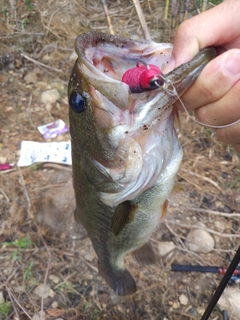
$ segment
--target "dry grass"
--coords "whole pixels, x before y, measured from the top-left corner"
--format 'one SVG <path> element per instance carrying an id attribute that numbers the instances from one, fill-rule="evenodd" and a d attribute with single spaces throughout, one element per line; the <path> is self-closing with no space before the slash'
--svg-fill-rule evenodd
<path id="1" fill-rule="evenodd" d="M 170 272 L 171 262 L 207 265 L 226 265 L 226 253 L 233 255 L 239 243 L 239 223 L 240 185 L 239 156 L 231 148 L 220 143 L 211 135 L 211 131 L 197 125 L 182 114 L 181 119 L 182 124 L 181 139 L 184 150 L 184 159 L 179 174 L 178 182 L 184 190 L 172 197 L 167 221 L 160 226 L 153 236 L 153 244 L 156 250 L 161 241 L 173 241 L 177 248 L 167 257 L 160 259 L 156 266 L 141 268 L 128 258 L 127 263 L 137 282 L 139 291 L 131 297 L 117 298 L 97 274 L 95 255 L 85 231 L 73 221 L 74 200 L 71 185 L 71 172 L 55 165 L 45 165 L 0 172 L 0 287 L 5 303 L 9 303 L 11 310 L 7 316 L 2 314 L 2 319 L 122 319 L 147 319 L 190 320 L 199 319 L 220 279 L 220 276 L 205 274 L 174 274 Z M 0 161 L 17 162 L 21 140 L 42 141 L 36 126 L 61 117 L 68 124 L 67 83 L 74 61 L 70 58 L 74 50 L 73 43 L 77 35 L 90 29 L 108 32 L 107 22 L 100 1 L 57 1 L 49 0 L 45 1 L 1 0 L 0 13 L 0 120 L 1 126 Z M 132 1 L 107 1 L 113 27 L 115 33 L 135 38 L 143 38 L 143 33 Z M 171 34 L 171 20 L 164 18 L 165 1 L 151 0 L 140 3 L 153 40 L 158 41 L 169 41 Z M 215 240 L 215 250 L 208 254 L 195 254 L 186 248 L 184 241 L 187 234 L 197 221 L 202 221 Z M 40 102 L 41 92 L 50 88 L 57 88 L 62 96 L 50 111 Z M 40 283 L 49 286 L 49 293 L 41 298 L 34 291 Z M 188 305 L 175 307 L 182 292 L 188 297 Z M 216 220 L 225 226 L 224 232 L 219 232 L 215 224 Z M 16 240 L 29 239 L 28 245 L 21 247 Z M 28 82 L 26 76 L 34 71 L 34 81 Z M 195 13 L 195 2 L 190 2 L 191 15 Z M 217 310 L 212 319 L 222 319 Z M 67 134 L 62 139 L 70 138 Z"/>

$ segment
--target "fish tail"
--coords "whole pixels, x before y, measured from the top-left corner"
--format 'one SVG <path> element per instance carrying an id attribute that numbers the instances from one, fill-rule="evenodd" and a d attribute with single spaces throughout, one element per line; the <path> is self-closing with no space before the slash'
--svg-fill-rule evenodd
<path id="1" fill-rule="evenodd" d="M 98 264 L 99 274 L 103 277 L 109 286 L 113 289 L 116 294 L 121 295 L 128 295 L 132 294 L 136 292 L 136 284 L 130 272 L 126 269 L 114 270 L 112 266 L 105 267 L 99 263 Z"/>

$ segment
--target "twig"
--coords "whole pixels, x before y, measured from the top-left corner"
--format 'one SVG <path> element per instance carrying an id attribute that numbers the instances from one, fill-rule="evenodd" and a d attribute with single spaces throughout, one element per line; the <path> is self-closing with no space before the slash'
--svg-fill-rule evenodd
<path id="1" fill-rule="evenodd" d="M 55 285 L 57 286 L 54 287 L 54 291 L 55 290 L 60 286 L 63 286 L 61 285 L 68 283 L 65 281 L 67 281 L 75 275 L 76 275 L 77 272 L 76 271 L 66 277 L 63 281 Z"/>
<path id="2" fill-rule="evenodd" d="M 80 256 L 78 257 L 83 260 L 89 267 L 91 269 L 93 269 L 91 270 L 95 272 L 98 273 L 98 269 L 95 267 L 89 262 L 84 258 Z"/>
<path id="3" fill-rule="evenodd" d="M 186 181 L 190 184 L 194 186 L 195 186 L 195 188 L 202 192 L 204 191 L 201 187 L 196 184 L 189 179 L 183 175 L 181 175 L 178 171 L 178 176 Z"/>
<path id="4" fill-rule="evenodd" d="M 193 176 L 195 176 L 204 180 L 210 183 L 214 186 L 221 192 L 222 192 L 222 190 L 218 184 L 214 181 L 211 179 L 201 175 L 193 172 L 191 171 L 185 170 L 187 169 L 182 169 L 183 171 L 188 173 Z"/>
<path id="5" fill-rule="evenodd" d="M 48 255 L 47 267 L 46 270 L 44 279 L 44 283 L 43 284 L 45 289 L 46 286 L 48 275 L 50 267 L 51 259 L 51 253 L 41 233 L 38 227 L 37 226 L 38 233 L 43 243 L 44 243 L 44 247 L 46 248 Z M 41 297 L 41 305 L 40 316 L 40 320 L 43 320 L 43 311 L 44 301 L 44 297 Z"/>
<path id="6" fill-rule="evenodd" d="M 32 127 L 35 128 L 35 127 L 32 121 L 31 110 L 30 111 L 32 100 L 33 95 L 31 93 L 29 100 L 29 101 L 27 109 L 27 113 L 29 118 L 29 121 Z"/>
<path id="7" fill-rule="evenodd" d="M 183 21 L 185 21 L 187 19 L 188 9 L 189 4 L 189 0 L 185 0 L 184 13 Z"/>
<path id="8" fill-rule="evenodd" d="M 5 279 L 7 278 L 1 273 L 1 275 L 5 282 L 3 284 L 7 291 L 13 307 L 14 311 L 16 314 L 19 320 L 20 318 L 19 316 L 16 308 L 14 302 L 15 300 L 15 302 L 26 315 L 30 320 L 32 320 L 31 316 L 28 313 L 25 309 L 18 301 L 12 293 L 7 284 L 7 283 L 9 279 Z"/>
<path id="9" fill-rule="evenodd" d="M 172 37 L 174 37 L 174 32 L 177 27 L 177 21 L 178 9 L 177 0 L 172 0 L 171 7 L 171 25 Z"/>
<path id="10" fill-rule="evenodd" d="M 71 172 L 72 171 L 72 167 L 70 166 L 71 167 L 64 165 L 57 164 L 51 163 L 45 163 L 41 166 L 44 168 L 54 168 L 62 170 Z"/>
<path id="11" fill-rule="evenodd" d="M 111 20 L 108 9 L 107 5 L 105 0 L 101 0 L 102 4 L 104 10 L 108 25 L 109 29 L 109 32 L 114 35 L 115 34 L 114 31 L 111 21 Z"/>
<path id="12" fill-rule="evenodd" d="M 207 213 L 219 216 L 228 217 L 226 218 L 240 217 L 240 213 L 225 213 L 218 211 L 211 210 L 207 209 L 196 208 L 190 207 L 184 207 L 188 210 L 191 210 L 200 212 Z"/>
<path id="13" fill-rule="evenodd" d="M 8 173 L 16 170 L 17 169 L 13 168 L 12 169 L 1 171 L 0 170 L 0 175 Z"/>
<path id="14" fill-rule="evenodd" d="M 199 229 L 204 230 L 210 233 L 217 235 L 221 237 L 226 237 L 226 238 L 230 237 L 235 238 L 240 238 L 240 235 L 234 234 L 224 234 L 220 232 L 218 232 L 208 228 L 199 226 L 197 225 L 192 225 L 177 223 L 175 221 L 167 220 L 167 222 L 173 225 L 175 225 L 186 228 L 195 229 Z M 166 219 L 165 222 L 166 224 Z"/>
<path id="15" fill-rule="evenodd" d="M 61 73 L 65 73 L 62 70 L 54 68 L 50 66 L 44 64 L 30 57 L 25 54 L 21 53 L 21 56 L 30 61 L 45 68 Z"/>
<path id="16" fill-rule="evenodd" d="M 20 178 L 23 188 L 25 197 L 27 201 L 28 207 L 27 206 L 28 219 L 32 219 L 33 218 L 31 214 L 31 204 L 30 200 L 26 186 L 22 173 L 21 169 L 22 168 L 18 167 L 18 171 L 19 171 Z"/>
<path id="17" fill-rule="evenodd" d="M 10 290 L 6 284 L 5 287 L 8 293 L 9 299 L 10 297 L 11 303 L 12 305 L 15 313 L 18 319 L 20 319 L 18 312 L 15 306 L 15 304 L 13 300 L 12 295 L 10 291 Z"/>
<path id="18" fill-rule="evenodd" d="M 151 40 L 151 38 L 146 21 L 142 10 L 140 5 L 139 0 L 133 0 L 134 5 L 137 12 L 138 17 L 142 27 L 144 34 L 146 40 Z"/>
<path id="19" fill-rule="evenodd" d="M 21 305 L 15 297 L 10 291 L 9 289 L 8 294 L 10 293 L 10 294 L 15 301 L 16 303 L 27 316 L 30 320 L 32 320 L 32 318 L 28 313 L 25 308 Z M 7 290 L 7 287 L 6 288 Z"/>
<path id="20" fill-rule="evenodd" d="M 0 190 L 3 195 L 5 198 L 8 203 L 10 201 L 8 197 L 1 187 L 0 186 Z"/>
<path id="21" fill-rule="evenodd" d="M 166 0 L 165 8 L 164 15 L 164 19 L 166 20 L 168 18 L 168 14 L 169 0 Z"/>
<path id="22" fill-rule="evenodd" d="M 0 248 L 0 252 L 8 252 L 6 253 L 11 252 L 15 252 L 16 250 L 16 248 L 13 248 L 5 247 L 4 243 L 3 246 Z M 24 252 L 33 252 L 35 254 L 39 251 L 41 251 L 41 248 L 27 249 L 28 248 L 24 249 Z"/>
<path id="23" fill-rule="evenodd" d="M 50 188 L 55 188 L 64 186 L 66 183 L 62 182 L 64 183 L 52 184 L 41 187 L 38 187 L 31 190 L 33 191 L 40 190 L 44 190 Z"/>
<path id="24" fill-rule="evenodd" d="M 207 3 L 208 1 L 207 0 L 203 0 L 202 5 L 201 12 L 207 11 L 206 10 Z"/>

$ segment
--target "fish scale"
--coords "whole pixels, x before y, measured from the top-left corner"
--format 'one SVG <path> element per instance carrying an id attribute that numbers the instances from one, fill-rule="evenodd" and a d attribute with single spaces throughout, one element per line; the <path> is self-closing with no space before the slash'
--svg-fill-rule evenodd
<path id="1" fill-rule="evenodd" d="M 167 200 L 172 189 L 182 158 L 182 150 L 174 126 L 174 103 L 193 83 L 203 68 L 215 55 L 215 50 L 211 48 L 204 49 L 191 61 L 162 76 L 159 86 L 141 88 L 140 92 L 132 92 L 130 87 L 121 80 L 128 70 L 136 67 L 138 61 L 142 61 L 146 65 L 155 65 L 160 71 L 170 58 L 172 48 L 171 44 L 160 44 L 153 42 L 138 42 L 133 40 L 98 32 L 88 32 L 77 37 L 75 46 L 78 57 L 70 78 L 68 92 L 70 105 L 69 110 L 70 129 L 72 144 L 72 157 L 73 179 L 76 202 L 75 219 L 85 227 L 98 257 L 98 268 L 100 274 L 114 291 L 120 295 L 131 295 L 138 289 L 131 274 L 125 267 L 124 262 L 125 256 L 130 252 L 141 265 L 156 263 L 157 259 L 150 245 L 149 240 L 161 217 L 165 215 Z"/>

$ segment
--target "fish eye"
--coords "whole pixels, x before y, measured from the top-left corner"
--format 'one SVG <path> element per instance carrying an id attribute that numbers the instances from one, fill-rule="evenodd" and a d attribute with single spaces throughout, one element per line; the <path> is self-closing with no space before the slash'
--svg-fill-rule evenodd
<path id="1" fill-rule="evenodd" d="M 82 95 L 77 92 L 73 92 L 70 97 L 69 102 L 70 106 L 74 112 L 78 113 L 82 113 L 86 108 L 86 103 L 85 99 Z"/>

